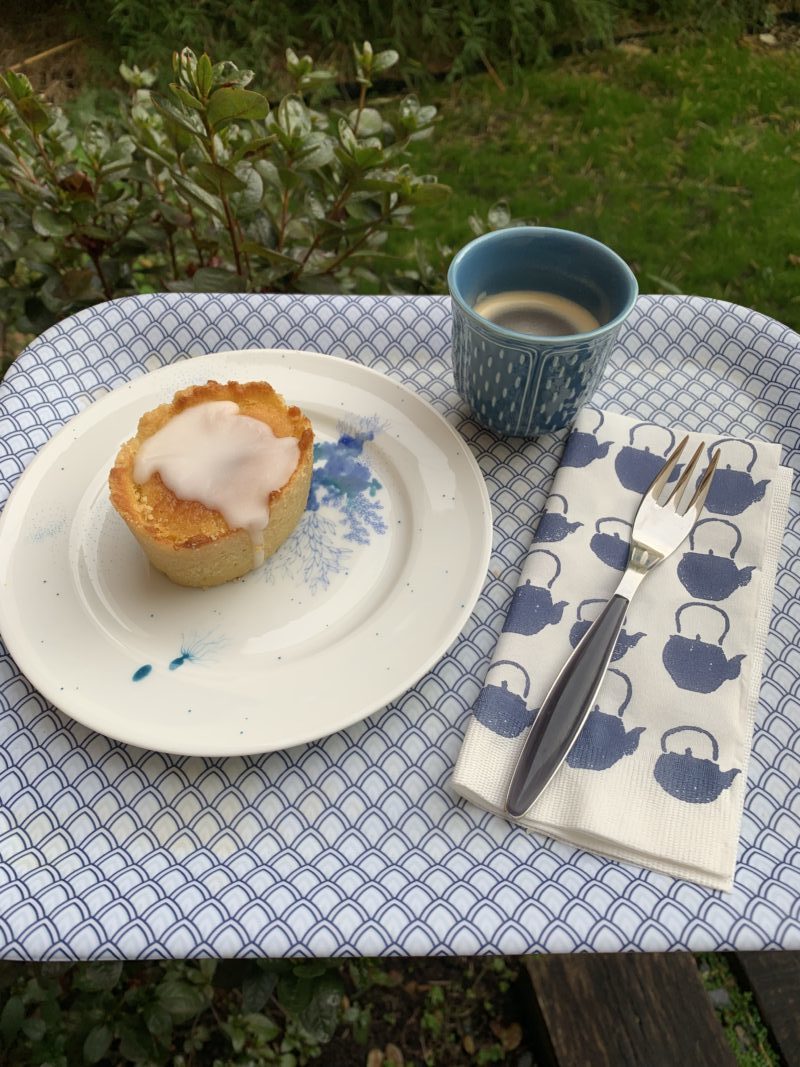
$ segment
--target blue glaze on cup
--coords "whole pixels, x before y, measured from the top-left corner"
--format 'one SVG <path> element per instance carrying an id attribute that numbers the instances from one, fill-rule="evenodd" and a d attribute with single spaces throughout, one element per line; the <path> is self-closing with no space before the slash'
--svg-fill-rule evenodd
<path id="1" fill-rule="evenodd" d="M 453 314 L 452 350 L 455 385 L 478 422 L 501 434 L 527 436 L 556 431 L 571 424 L 579 408 L 595 388 L 621 326 L 633 308 L 639 288 L 631 270 L 619 256 L 600 242 L 572 231 L 543 227 L 514 227 L 485 234 L 459 250 L 447 271 Z M 475 312 L 473 305 L 487 295 L 522 289 L 551 292 L 574 301 L 592 313 L 601 324 L 596 330 L 573 335 L 540 337 L 501 327 Z"/>

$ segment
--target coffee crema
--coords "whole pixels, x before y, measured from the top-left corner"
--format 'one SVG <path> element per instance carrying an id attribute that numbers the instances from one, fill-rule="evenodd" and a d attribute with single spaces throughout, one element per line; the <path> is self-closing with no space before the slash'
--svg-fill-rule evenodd
<path id="1" fill-rule="evenodd" d="M 518 332 L 539 336 L 561 336 L 591 332 L 600 326 L 598 319 L 584 307 L 569 299 L 550 292 L 530 290 L 515 290 L 481 297 L 472 309 L 479 315 L 501 327 Z"/>

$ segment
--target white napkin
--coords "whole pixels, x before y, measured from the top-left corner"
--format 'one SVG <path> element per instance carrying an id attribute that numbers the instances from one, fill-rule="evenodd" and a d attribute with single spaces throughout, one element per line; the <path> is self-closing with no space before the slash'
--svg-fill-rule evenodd
<path id="1" fill-rule="evenodd" d="M 700 524 L 676 553 L 647 576 L 632 603 L 599 698 L 569 758 L 519 824 L 597 852 L 720 889 L 732 888 L 753 724 L 777 566 L 791 484 L 791 472 L 781 466 L 779 445 L 707 436 L 707 444 L 721 447 L 721 459 Z M 614 590 L 624 567 L 631 526 L 642 494 L 682 432 L 584 408 L 569 439 L 482 690 L 469 721 L 452 780 L 454 791 L 479 806 L 502 814 L 510 777 L 531 721 L 572 648 Z M 687 458 L 702 438 L 689 434 Z"/>

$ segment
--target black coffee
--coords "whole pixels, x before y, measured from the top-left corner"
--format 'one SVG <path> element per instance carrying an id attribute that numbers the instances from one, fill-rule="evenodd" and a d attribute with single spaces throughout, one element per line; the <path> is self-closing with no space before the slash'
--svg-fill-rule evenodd
<path id="1" fill-rule="evenodd" d="M 600 324 L 593 314 L 577 303 L 564 297 L 543 291 L 518 290 L 481 297 L 474 306 L 475 312 L 501 327 L 515 331 L 540 336 L 561 336 L 589 332 L 598 328 Z"/>

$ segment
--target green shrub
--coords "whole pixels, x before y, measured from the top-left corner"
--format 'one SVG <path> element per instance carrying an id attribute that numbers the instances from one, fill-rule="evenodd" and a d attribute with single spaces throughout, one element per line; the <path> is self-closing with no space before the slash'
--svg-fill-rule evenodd
<path id="1" fill-rule="evenodd" d="M 78 964 L 58 963 L 22 966 L 9 963 L 0 965 L 0 1063 L 15 1067 L 132 1064 L 142 1067 L 267 1067 L 300 1067 L 316 1057 L 341 1025 L 347 1025 L 358 1041 L 366 1040 L 368 1012 L 350 1005 L 344 994 L 369 987 L 369 968 L 356 962 L 348 966 L 338 961 L 226 960 L 208 961 L 131 963 L 104 961 Z"/>
<path id="2" fill-rule="evenodd" d="M 337 41 L 370 38 L 380 47 L 396 47 L 413 60 L 434 70 L 451 68 L 457 75 L 484 63 L 521 65 L 540 62 L 555 46 L 607 42 L 624 19 L 656 16 L 679 24 L 706 27 L 711 23 L 727 23 L 737 28 L 766 19 L 769 11 L 767 0 L 524 0 L 452 0 L 448 4 L 432 5 L 426 0 L 315 0 L 301 5 L 288 0 L 202 0 L 190 5 L 161 0 L 71 1 L 80 30 L 91 37 L 100 34 L 104 48 L 131 60 L 156 61 L 166 47 L 175 48 L 188 39 L 221 49 L 238 61 L 245 61 L 244 54 L 273 53 L 286 46 L 311 41 L 320 46 L 335 48 Z M 406 65 L 405 74 L 414 73 L 414 62 Z"/>
<path id="3" fill-rule="evenodd" d="M 0 319 L 36 333 L 61 317 L 91 303 L 132 292 L 159 289 L 207 291 L 348 291 L 357 287 L 403 285 L 394 261 L 381 252 L 390 227 L 408 227 L 415 206 L 435 202 L 449 191 L 431 176 L 415 174 L 406 160 L 411 143 L 432 134 L 436 108 L 421 105 L 413 94 L 391 104 L 367 98 L 372 80 L 397 62 L 396 51 L 374 52 L 367 42 L 354 53 L 360 92 L 356 106 L 311 106 L 336 76 L 288 49 L 285 63 L 294 88 L 272 110 L 265 94 L 249 88 L 254 73 L 185 49 L 175 54 L 168 98 L 153 92 L 156 73 L 122 65 L 132 95 L 121 99 L 119 114 L 73 120 L 33 91 L 26 77 L 10 72 L 0 79 Z"/>

